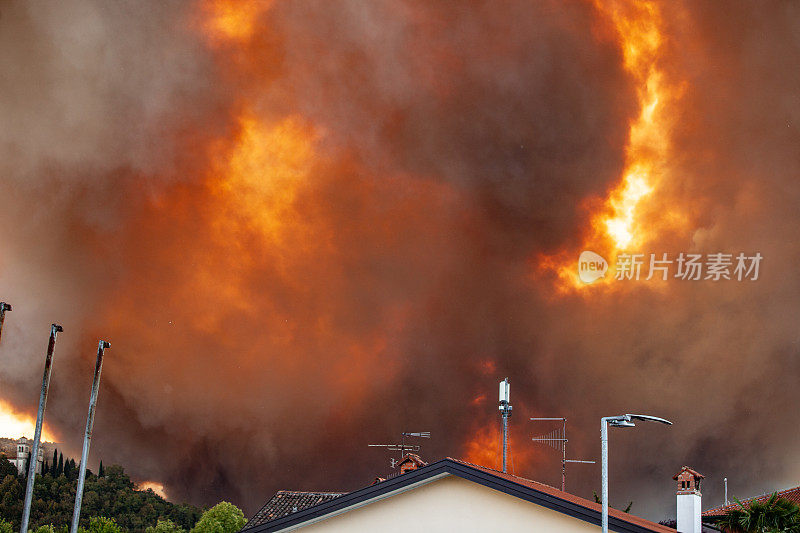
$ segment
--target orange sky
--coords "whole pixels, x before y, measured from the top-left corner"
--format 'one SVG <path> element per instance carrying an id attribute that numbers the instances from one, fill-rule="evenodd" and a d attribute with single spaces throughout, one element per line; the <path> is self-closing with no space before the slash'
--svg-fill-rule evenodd
<path id="1" fill-rule="evenodd" d="M 32 439 L 34 432 L 36 419 L 26 414 L 15 411 L 11 405 L 0 399 L 0 437 L 17 438 L 24 436 Z M 42 431 L 42 441 L 57 442 L 57 439 L 45 424 Z"/>

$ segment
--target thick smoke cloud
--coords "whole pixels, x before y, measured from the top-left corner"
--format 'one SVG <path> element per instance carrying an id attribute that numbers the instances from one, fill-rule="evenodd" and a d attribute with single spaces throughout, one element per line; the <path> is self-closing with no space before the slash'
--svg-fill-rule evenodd
<path id="1" fill-rule="evenodd" d="M 641 427 L 612 435 L 613 506 L 635 499 L 634 512 L 658 519 L 674 514 L 671 476 L 685 463 L 708 475 L 707 498 L 718 500 L 723 475 L 738 496 L 795 484 L 800 471 L 791 452 L 797 427 L 787 418 L 798 371 L 794 320 L 800 295 L 794 279 L 798 134 L 796 5 L 729 6 L 722 14 L 713 3 L 662 4 L 666 36 L 661 68 L 683 86 L 662 181 L 643 207 L 654 221 L 665 212 L 680 212 L 680 228 L 653 236 L 644 252 L 761 252 L 765 257 L 761 280 L 751 283 L 669 282 L 662 286 L 630 283 L 616 291 L 561 294 L 537 267 L 537 257 L 581 246 L 593 205 L 617 183 L 623 167 L 629 125 L 639 112 L 634 81 L 625 71 L 613 27 L 587 3 L 276 2 L 255 14 L 254 31 L 232 38 L 209 31 L 212 4 L 10 3 L 0 8 L 0 60 L 3 65 L 0 144 L 0 297 L 14 304 L 0 350 L 2 395 L 21 408 L 34 409 L 48 324 L 62 322 L 48 418 L 69 448 L 79 445 L 96 339 L 110 339 L 92 456 L 128 465 L 137 478 L 163 480 L 171 497 L 207 504 L 225 497 L 253 512 L 275 489 L 350 490 L 387 471 L 385 455 L 365 446 L 395 438 L 403 430 L 432 430 L 434 437 L 423 449 L 424 457 L 462 456 L 495 420 L 495 381 L 511 376 L 517 413 L 512 421 L 516 473 L 557 484 L 557 457 L 528 445 L 529 416 L 568 416 L 572 456 L 597 459 L 599 416 L 640 410 L 672 419 L 674 428 Z M 571 468 L 568 488 L 586 497 L 599 485 L 596 467 Z"/>

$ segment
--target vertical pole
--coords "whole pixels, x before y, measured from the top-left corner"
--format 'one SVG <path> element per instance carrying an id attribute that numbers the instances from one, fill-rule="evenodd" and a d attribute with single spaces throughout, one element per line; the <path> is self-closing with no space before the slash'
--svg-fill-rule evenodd
<path id="1" fill-rule="evenodd" d="M 52 363 L 57 333 L 64 331 L 60 325 L 52 324 L 45 364 L 35 430 L 29 461 L 26 490 L 22 518 L 21 522 L 20 533 L 27 533 L 30 514 L 30 509 L 35 478 L 36 469 L 38 462 L 38 454 L 46 402 L 48 393 L 52 369 Z"/>
<path id="2" fill-rule="evenodd" d="M 502 464 L 502 472 L 506 474 L 507 468 L 507 446 L 508 426 L 508 422 L 507 413 L 505 411 L 502 413 L 503 435 Z"/>
<path id="3" fill-rule="evenodd" d="M 507 377 L 500 384 L 500 395 L 499 399 L 502 422 L 502 471 L 504 474 L 507 470 L 507 457 L 508 435 L 508 419 L 511 415 L 512 408 L 510 404 L 510 389 Z"/>
<path id="4" fill-rule="evenodd" d="M 99 342 L 96 363 L 90 396 L 89 408 L 79 470 L 79 474 L 76 491 L 75 504 L 70 533 L 77 533 L 80 515 L 88 456 L 92 433 L 94 415 L 97 399 L 104 352 L 105 348 L 110 347 L 110 343 L 101 340 Z"/>
<path id="5" fill-rule="evenodd" d="M 563 418 L 562 436 L 562 492 L 565 492 L 566 472 L 566 447 L 567 443 L 566 434 L 566 418 Z"/>
<path id="6" fill-rule="evenodd" d="M 729 504 L 728 495 L 728 488 L 727 477 L 725 477 L 724 480 L 724 505 L 728 505 Z"/>
<path id="7" fill-rule="evenodd" d="M 602 464 L 601 481 L 601 485 L 602 523 L 602 533 L 608 533 L 608 428 L 606 418 L 601 418 L 601 460 Z"/>
<path id="8" fill-rule="evenodd" d="M 7 311 L 11 311 L 12 309 L 10 305 L 5 302 L 0 302 L 0 336 L 1 338 L 3 325 L 5 317 L 5 312 Z"/>

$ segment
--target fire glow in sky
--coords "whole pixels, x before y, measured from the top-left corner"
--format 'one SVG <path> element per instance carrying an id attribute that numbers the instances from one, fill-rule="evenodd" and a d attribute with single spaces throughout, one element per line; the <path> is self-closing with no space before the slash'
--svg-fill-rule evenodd
<path id="1" fill-rule="evenodd" d="M 125 465 L 137 479 L 152 480 L 173 498 L 206 505 L 227 498 L 251 513 L 275 490 L 353 490 L 388 472 L 388 457 L 366 444 L 396 438 L 401 431 L 432 431 L 421 452 L 425 459 L 454 456 L 495 467 L 499 464 L 499 421 L 493 391 L 505 375 L 514 383 L 513 470 L 554 486 L 561 482 L 557 454 L 528 440 L 539 431 L 527 418 L 567 416 L 573 456 L 597 459 L 599 417 L 624 412 L 647 412 L 676 422 L 669 431 L 644 428 L 614 437 L 612 506 L 636 499 L 635 513 L 660 520 L 673 508 L 672 474 L 685 463 L 707 475 L 704 496 L 718 499 L 723 476 L 735 479 L 742 494 L 800 484 L 790 406 L 798 374 L 796 242 L 800 105 L 797 101 L 800 9 L 796 4 L 711 2 L 594 0 L 442 3 L 415 0 L 238 2 L 223 0 L 142 5 L 85 0 L 67 6 L 14 1 L 0 6 L 0 39 L 4 76 L 0 81 L 0 299 L 12 303 L 0 346 L 0 411 L 34 417 L 49 323 L 61 322 L 46 424 L 67 448 L 79 449 L 97 338 L 113 342 L 105 361 L 91 457 Z M 576 280 L 576 260 L 583 249 L 611 259 L 619 252 L 761 253 L 765 259 L 758 282 L 626 284 L 603 281 L 587 286 Z M 583 497 L 600 488 L 596 466 L 571 466 L 567 487 Z"/>
<path id="2" fill-rule="evenodd" d="M 36 421 L 34 417 L 24 414 L 17 413 L 7 402 L 0 401 L 0 435 L 12 438 L 18 438 L 24 436 L 32 436 Z M 45 426 L 42 432 L 42 441 L 57 442 L 57 440 Z"/>

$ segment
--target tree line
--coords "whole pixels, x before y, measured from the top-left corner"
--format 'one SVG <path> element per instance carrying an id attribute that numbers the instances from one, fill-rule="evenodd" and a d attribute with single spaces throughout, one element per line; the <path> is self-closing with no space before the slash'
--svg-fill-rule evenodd
<path id="1" fill-rule="evenodd" d="M 187 503 L 173 504 L 151 490 L 136 490 L 135 485 L 119 464 L 106 467 L 101 464 L 96 475 L 87 468 L 80 523 L 80 533 L 233 533 L 243 527 L 246 521 L 241 510 L 229 503 L 223 502 L 205 511 Z M 31 533 L 67 533 L 72 519 L 78 474 L 76 462 L 72 459 L 65 459 L 56 449 L 51 460 L 43 464 L 42 474 L 36 474 L 30 517 Z M 25 488 L 25 477 L 18 474 L 17 469 L 4 455 L 0 455 L 0 533 L 15 533 L 19 531 Z"/>

